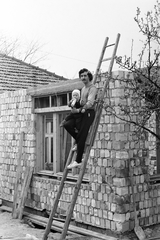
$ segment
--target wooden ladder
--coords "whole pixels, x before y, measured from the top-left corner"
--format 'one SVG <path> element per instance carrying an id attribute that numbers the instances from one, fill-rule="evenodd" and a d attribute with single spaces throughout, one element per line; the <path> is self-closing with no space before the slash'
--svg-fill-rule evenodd
<path id="1" fill-rule="evenodd" d="M 112 69 L 116 55 L 117 50 L 120 37 L 120 36 L 119 32 L 117 35 L 116 42 L 113 44 L 108 45 L 109 38 L 107 37 L 106 37 L 102 50 L 100 57 L 95 74 L 93 79 L 93 83 L 95 84 L 99 73 L 102 62 L 106 61 L 110 61 L 107 74 L 106 80 L 100 95 L 97 100 L 95 118 L 89 132 L 85 145 L 85 152 L 83 161 L 81 165 L 79 175 L 77 181 L 75 185 L 74 191 L 70 205 L 68 210 L 67 215 L 62 232 L 60 240 L 61 240 L 65 239 L 69 225 L 73 212 L 81 185 L 82 181 L 85 171 L 90 152 L 91 148 L 92 148 L 97 131 L 100 120 L 103 107 L 103 101 L 110 79 L 111 79 Z M 47 224 L 43 238 L 43 240 L 47 240 L 51 227 L 53 219 L 55 215 L 60 197 L 61 196 L 64 185 L 68 172 L 67 166 L 68 166 L 73 158 L 75 158 L 75 151 L 72 151 L 72 148 L 71 148 L 66 164 L 57 194 L 54 200 L 54 204 Z M 113 52 L 111 57 L 109 58 L 104 59 L 104 55 L 106 48 L 110 47 L 114 46 Z"/>

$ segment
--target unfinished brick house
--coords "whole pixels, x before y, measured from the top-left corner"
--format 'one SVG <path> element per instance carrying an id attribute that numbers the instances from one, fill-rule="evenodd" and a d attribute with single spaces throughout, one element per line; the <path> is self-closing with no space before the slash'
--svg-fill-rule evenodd
<path id="1" fill-rule="evenodd" d="M 48 85 L 10 92 L 5 92 L 0 95 L 1 108 L 0 127 L 0 155 L 2 166 L 2 188 L 1 196 L 3 203 L 12 206 L 19 150 L 21 133 L 24 133 L 22 152 L 21 165 L 23 170 L 21 174 L 21 184 L 19 187 L 19 195 L 22 188 L 25 172 L 27 166 L 33 167 L 34 171 L 25 206 L 32 209 L 49 212 L 52 208 L 54 199 L 58 189 L 69 150 L 71 146 L 72 140 L 65 130 L 59 126 L 61 121 L 69 111 L 67 103 L 70 98 L 71 92 L 74 88 L 82 89 L 82 82 L 78 79 L 73 80 L 62 81 Z M 108 229 L 117 232 L 122 232 L 134 229 L 134 214 L 128 166 L 129 150 L 132 150 L 134 157 L 134 188 L 135 192 L 138 217 L 141 226 L 152 225 L 160 222 L 160 184 L 150 184 L 156 181 L 151 181 L 148 170 L 150 161 L 149 158 L 147 140 L 137 143 L 132 134 L 134 127 L 113 115 L 107 115 L 104 108 L 94 145 L 91 150 L 85 175 L 81 187 L 73 215 L 75 223 L 83 225 L 87 228 L 103 232 L 105 234 Z M 108 103 L 108 93 L 110 97 L 109 104 L 114 107 L 117 115 L 121 114 L 117 106 L 121 102 L 124 95 L 124 86 L 119 79 L 129 77 L 124 71 L 113 72 L 113 79 L 110 81 L 108 91 L 104 102 Z M 78 174 L 72 169 L 68 176 L 60 202 L 57 211 L 59 215 L 66 214 L 72 195 Z M 99 89 L 101 89 L 106 77 L 102 75 L 98 80 L 96 84 Z M 130 104 L 129 98 L 125 103 Z"/>
<path id="2" fill-rule="evenodd" d="M 60 76 L 59 76 L 51 72 L 47 71 L 43 69 L 24 62 L 20 60 L 13 57 L 10 57 L 6 55 L 2 54 L 0 54 L 0 93 L 8 92 L 9 96 L 11 96 L 13 92 L 13 91 L 17 91 L 20 89 L 27 89 L 31 87 L 35 87 L 55 82 L 58 82 L 62 80 L 68 80 Z M 22 101 L 22 97 L 20 93 L 19 95 L 19 103 L 23 102 Z M 1 170 L 1 166 L 2 158 L 0 158 L 0 168 Z M 3 138 L 1 134 L 1 142 Z M 18 107 L 18 102 L 17 104 L 17 109 Z M 0 175 L 0 180 L 1 178 L 1 173 Z M 1 106 L 0 109 L 1 111 Z M 13 114 L 14 116 L 14 111 Z"/>

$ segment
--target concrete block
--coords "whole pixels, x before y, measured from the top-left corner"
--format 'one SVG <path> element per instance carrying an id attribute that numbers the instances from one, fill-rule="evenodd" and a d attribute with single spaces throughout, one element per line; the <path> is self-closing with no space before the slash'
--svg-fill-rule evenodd
<path id="1" fill-rule="evenodd" d="M 111 203 L 111 212 L 113 212 L 113 214 L 116 210 L 116 204 L 115 203 Z"/>
<path id="2" fill-rule="evenodd" d="M 119 187 L 117 186 L 122 187 L 127 185 L 126 179 L 124 178 L 115 178 L 114 176 L 113 181 L 113 185 Z"/>
<path id="3" fill-rule="evenodd" d="M 113 218 L 114 221 L 119 222 L 125 222 L 126 219 L 125 214 L 122 214 L 114 213 Z"/>
<path id="4" fill-rule="evenodd" d="M 128 221 L 126 222 L 121 223 L 123 222 L 117 222 L 115 223 L 116 227 L 116 231 L 120 233 L 122 233 L 128 231 L 129 231 L 129 230 L 131 226 L 130 226 Z"/>
<path id="5" fill-rule="evenodd" d="M 108 218 L 109 220 L 113 220 L 113 213 L 110 211 L 108 211 Z"/>
<path id="6" fill-rule="evenodd" d="M 101 218 L 100 219 L 100 224 L 101 228 L 106 228 L 105 220 Z"/>
<path id="7" fill-rule="evenodd" d="M 111 221 L 111 231 L 115 231 L 116 229 L 116 223 L 113 221 Z"/>
<path id="8" fill-rule="evenodd" d="M 123 187 L 119 188 L 116 188 L 116 193 L 121 196 L 127 195 L 129 193 L 128 188 L 129 187 Z"/>
<path id="9" fill-rule="evenodd" d="M 105 225 L 106 229 L 109 229 L 110 231 L 111 227 L 111 221 L 107 219 L 105 221 Z"/>

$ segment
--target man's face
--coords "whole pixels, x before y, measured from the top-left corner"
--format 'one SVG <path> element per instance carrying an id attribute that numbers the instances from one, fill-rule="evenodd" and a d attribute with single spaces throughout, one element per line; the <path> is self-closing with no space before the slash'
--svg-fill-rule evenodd
<path id="1" fill-rule="evenodd" d="M 88 72 L 83 72 L 80 76 L 80 78 L 84 84 L 88 84 L 86 83 L 91 82 L 89 81 Z"/>

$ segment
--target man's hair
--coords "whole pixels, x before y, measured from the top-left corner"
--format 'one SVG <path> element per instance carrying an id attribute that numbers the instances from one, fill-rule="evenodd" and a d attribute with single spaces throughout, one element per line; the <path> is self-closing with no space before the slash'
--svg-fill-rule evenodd
<path id="1" fill-rule="evenodd" d="M 93 77 L 92 73 L 88 70 L 88 69 L 84 68 L 80 70 L 79 73 L 79 78 L 80 78 L 82 73 L 87 72 L 88 78 L 89 76 L 89 81 L 92 81 Z"/>

